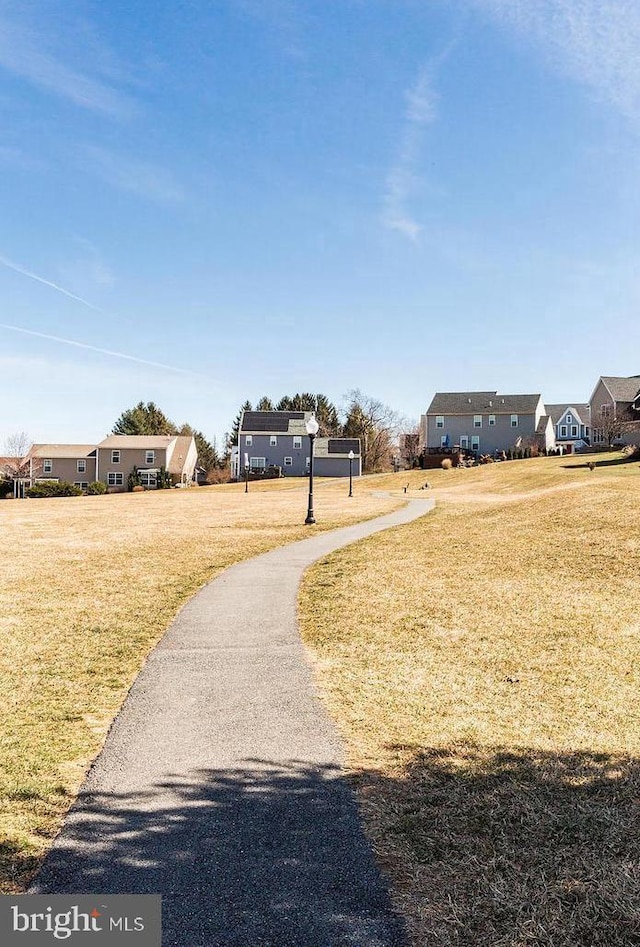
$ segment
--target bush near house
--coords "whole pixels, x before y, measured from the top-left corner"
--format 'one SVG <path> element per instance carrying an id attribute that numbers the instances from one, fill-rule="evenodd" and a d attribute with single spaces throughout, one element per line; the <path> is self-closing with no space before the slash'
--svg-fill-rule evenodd
<path id="1" fill-rule="evenodd" d="M 86 491 L 87 495 L 101 495 L 106 494 L 107 490 L 107 486 L 104 482 L 100 481 L 95 481 L 89 484 Z"/>
<path id="2" fill-rule="evenodd" d="M 44 481 L 46 482 L 36 483 L 26 491 L 27 497 L 34 498 L 69 497 L 82 495 L 82 489 L 67 481 L 61 481 L 57 482 L 51 481 Z"/>
<path id="3" fill-rule="evenodd" d="M 13 494 L 13 480 L 0 480 L 0 498 L 5 498 Z"/>

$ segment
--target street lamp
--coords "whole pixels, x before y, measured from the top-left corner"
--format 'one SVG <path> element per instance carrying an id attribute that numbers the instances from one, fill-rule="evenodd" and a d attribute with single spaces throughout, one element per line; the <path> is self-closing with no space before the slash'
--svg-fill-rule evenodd
<path id="1" fill-rule="evenodd" d="M 313 472 L 314 450 L 314 441 L 319 429 L 319 424 L 313 415 L 306 421 L 305 427 L 310 440 L 310 460 L 309 483 L 308 508 L 305 524 L 310 525 L 315 523 L 313 507 Z"/>
<path id="2" fill-rule="evenodd" d="M 248 493 L 249 473 L 249 460 L 248 453 L 245 453 L 244 457 L 245 463 L 245 493 Z"/>
<path id="3" fill-rule="evenodd" d="M 353 461 L 355 456 L 353 450 L 350 450 L 348 455 L 349 461 L 349 497 L 353 497 L 353 486 L 352 467 Z"/>

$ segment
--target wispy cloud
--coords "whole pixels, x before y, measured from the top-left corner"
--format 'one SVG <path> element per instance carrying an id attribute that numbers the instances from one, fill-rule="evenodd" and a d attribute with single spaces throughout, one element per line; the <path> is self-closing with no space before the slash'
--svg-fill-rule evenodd
<path id="1" fill-rule="evenodd" d="M 55 42 L 55 32 L 38 28 L 24 16 L 19 17 L 18 12 L 25 12 L 26 8 L 14 7 L 10 16 L 7 4 L 0 11 L 0 67 L 46 92 L 83 108 L 117 117 L 126 117 L 136 110 L 134 102 L 130 97 L 87 69 L 70 65 L 50 48 Z"/>
<path id="2" fill-rule="evenodd" d="M 120 359 L 189 376 L 198 376 L 198 373 L 185 369 L 146 359 L 74 340 L 13 325 L 0 323 L 0 328 L 51 341 Z"/>
<path id="3" fill-rule="evenodd" d="M 54 282 L 45 278 L 22 266 L 10 260 L 4 256 L 0 255 L 0 265 L 4 266 L 20 274 L 49 287 L 62 294 L 80 303 L 97 312 L 103 313 L 104 311 L 82 297 L 77 295 Z"/>
<path id="4" fill-rule="evenodd" d="M 435 120 L 437 113 L 436 107 L 437 97 L 432 87 L 431 68 L 423 67 L 415 83 L 405 93 L 404 121 L 395 161 L 387 176 L 384 203 L 383 220 L 386 225 L 413 241 L 417 240 L 423 226 L 414 218 L 409 203 L 416 191 L 420 182 L 418 170 L 422 154 L 425 127 Z"/>
<path id="5" fill-rule="evenodd" d="M 146 199 L 165 204 L 181 203 L 185 196 L 185 191 L 169 172 L 152 164 L 131 159 L 94 145 L 85 145 L 82 150 L 82 165 L 84 170 L 92 171 L 112 186 L 118 189 L 133 193 Z"/>
<path id="6" fill-rule="evenodd" d="M 553 66 L 590 87 L 599 99 L 635 121 L 640 120 L 640 6 L 636 0 L 464 0 L 467 4 L 482 11 L 531 41 L 544 50 Z"/>

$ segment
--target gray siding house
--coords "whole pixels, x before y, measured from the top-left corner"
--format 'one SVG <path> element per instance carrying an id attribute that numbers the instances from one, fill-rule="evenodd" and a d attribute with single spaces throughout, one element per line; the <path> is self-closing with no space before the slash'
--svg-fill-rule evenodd
<path id="1" fill-rule="evenodd" d="M 627 377 L 609 376 L 601 376 L 596 385 L 590 400 L 590 413 L 594 446 L 606 446 L 609 439 L 608 434 L 611 429 L 611 419 L 618 419 L 622 422 L 619 434 L 612 439 L 615 445 L 630 444 L 640 445 L 640 375 Z"/>
<path id="2" fill-rule="evenodd" d="M 422 437 L 428 451 L 458 447 L 476 454 L 490 454 L 516 447 L 536 445 L 541 448 L 552 448 L 554 444 L 553 424 L 545 408 L 540 394 L 501 395 L 494 391 L 476 392 L 440 392 L 435 395 L 427 412 L 422 419 L 423 428 Z"/>
<path id="3" fill-rule="evenodd" d="M 238 444 L 232 451 L 232 478 L 241 479 L 247 465 L 251 471 L 262 471 L 270 467 L 280 467 L 284 476 L 305 476 L 309 474 L 310 458 L 310 441 L 305 426 L 312 413 L 308 411 L 247 411 L 242 414 L 238 436 Z M 349 452 L 353 450 L 354 456 L 352 464 L 353 476 L 361 475 L 361 456 L 359 439 L 316 437 L 314 448 L 314 475 L 329 477 L 349 477 Z"/>
<path id="4" fill-rule="evenodd" d="M 570 404 L 549 404 L 546 407 L 554 426 L 556 445 L 573 450 L 580 450 L 591 445 L 590 408 L 589 404 L 576 403 Z"/>

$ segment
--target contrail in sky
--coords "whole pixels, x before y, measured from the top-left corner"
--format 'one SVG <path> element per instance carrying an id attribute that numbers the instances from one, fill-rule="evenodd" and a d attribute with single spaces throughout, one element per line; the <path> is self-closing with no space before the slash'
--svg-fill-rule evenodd
<path id="1" fill-rule="evenodd" d="M 9 330 L 80 348 L 141 364 L 187 375 L 199 377 L 204 377 L 193 371 L 172 366 L 144 359 L 123 353 L 106 349 L 89 344 L 16 326 L 0 323 L 0 328 Z"/>
<path id="2" fill-rule="evenodd" d="M 41 283 L 81 303 L 91 309 L 97 312 L 104 313 L 104 311 L 81 297 L 69 291 L 53 282 L 46 279 L 19 265 L 0 255 L 0 264 L 12 270 Z"/>

